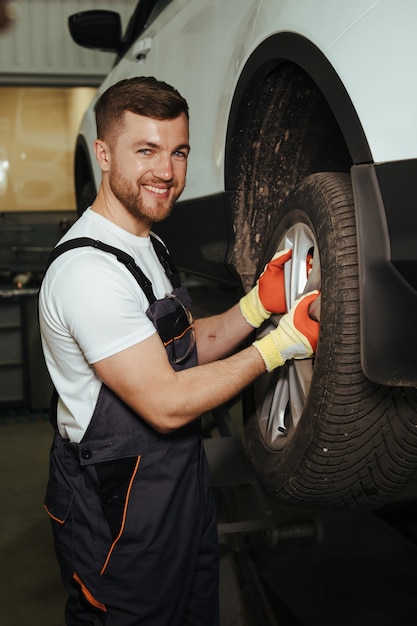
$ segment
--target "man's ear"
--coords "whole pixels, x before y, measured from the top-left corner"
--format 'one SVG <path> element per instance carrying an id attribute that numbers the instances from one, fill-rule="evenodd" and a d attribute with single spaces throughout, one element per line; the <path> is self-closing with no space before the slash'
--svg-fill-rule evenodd
<path id="1" fill-rule="evenodd" d="M 97 162 L 100 168 L 103 172 L 108 171 L 110 163 L 109 164 L 110 158 L 109 160 L 110 154 L 108 145 L 104 140 L 96 139 L 94 143 L 94 150 Z"/>

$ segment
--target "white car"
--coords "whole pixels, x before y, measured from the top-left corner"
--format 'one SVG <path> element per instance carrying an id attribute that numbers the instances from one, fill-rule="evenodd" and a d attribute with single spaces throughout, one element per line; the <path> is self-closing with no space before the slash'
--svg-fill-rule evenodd
<path id="1" fill-rule="evenodd" d="M 268 259 L 279 249 L 293 247 L 293 258 L 286 268 L 288 307 L 304 290 L 321 289 L 321 332 L 315 360 L 295 361 L 256 382 L 243 397 L 248 451 L 263 486 L 279 500 L 303 506 L 333 508 L 374 508 L 391 499 L 403 487 L 417 466 L 417 84 L 413 70 L 417 54 L 417 2 L 407 0 L 140 0 L 123 36 L 116 12 L 90 11 L 70 16 L 70 32 L 78 44 L 118 53 L 117 62 L 97 93 L 123 78 L 150 74 L 175 86 L 190 103 L 191 151 L 186 190 L 171 217 L 158 228 L 182 270 L 250 287 Z M 84 116 L 75 151 L 75 179 L 78 210 L 82 212 L 95 193 L 101 178 L 91 149 L 95 136 L 93 103 Z"/>

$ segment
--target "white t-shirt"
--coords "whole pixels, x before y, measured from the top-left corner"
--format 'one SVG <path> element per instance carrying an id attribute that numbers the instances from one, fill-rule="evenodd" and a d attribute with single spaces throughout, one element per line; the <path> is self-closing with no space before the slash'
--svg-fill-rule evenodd
<path id="1" fill-rule="evenodd" d="M 90 365 L 142 341 L 156 332 L 152 323 L 145 314 L 149 304 L 142 290 L 130 272 L 114 255 L 91 247 L 82 247 L 65 252 L 52 263 L 43 281 L 39 298 L 39 313 L 42 342 L 46 363 L 53 383 L 59 395 L 58 412 L 58 428 L 62 436 L 76 442 L 81 440 L 93 414 L 101 384 Z M 138 237 L 120 228 L 99 214 L 87 209 L 66 234 L 59 243 L 78 237 L 90 237 L 121 249 L 133 257 L 140 268 L 150 280 L 156 297 L 161 298 L 173 289 L 158 259 L 149 237 Z"/>

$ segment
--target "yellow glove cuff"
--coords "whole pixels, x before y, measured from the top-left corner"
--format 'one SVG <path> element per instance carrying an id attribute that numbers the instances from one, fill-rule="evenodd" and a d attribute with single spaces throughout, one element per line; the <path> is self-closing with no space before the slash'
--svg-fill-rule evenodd
<path id="1" fill-rule="evenodd" d="M 258 294 L 258 285 L 256 284 L 254 288 L 241 298 L 239 302 L 241 314 L 250 325 L 255 328 L 259 328 L 265 320 L 269 319 L 271 314 L 263 306 Z"/>
<path id="2" fill-rule="evenodd" d="M 301 331 L 294 327 L 293 317 L 294 315 L 294 309 L 281 318 L 278 327 L 268 333 L 267 335 L 253 343 L 260 353 L 265 363 L 268 372 L 272 371 L 276 368 L 282 366 L 288 359 L 302 359 L 309 358 L 313 355 L 314 351 L 306 336 Z"/>
<path id="3" fill-rule="evenodd" d="M 254 342 L 253 345 L 259 352 L 261 356 L 264 361 L 267 371 L 270 372 L 284 364 L 285 360 L 282 356 L 276 341 L 274 339 L 274 335 L 270 333 L 260 339 Z"/>

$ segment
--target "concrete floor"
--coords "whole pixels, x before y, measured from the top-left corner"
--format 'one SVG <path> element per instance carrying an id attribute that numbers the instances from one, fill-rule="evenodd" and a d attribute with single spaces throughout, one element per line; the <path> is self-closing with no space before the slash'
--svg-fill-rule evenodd
<path id="1" fill-rule="evenodd" d="M 0 491 L 3 503 L 0 519 L 0 617 L 0 623 L 9 626 L 62 626 L 64 594 L 61 585 L 59 573 L 55 558 L 49 520 L 43 508 L 43 500 L 48 470 L 48 455 L 51 438 L 51 425 L 41 416 L 31 420 L 26 418 L 16 421 L 12 418 L 4 420 L 0 427 L 1 472 L 0 477 Z"/>

